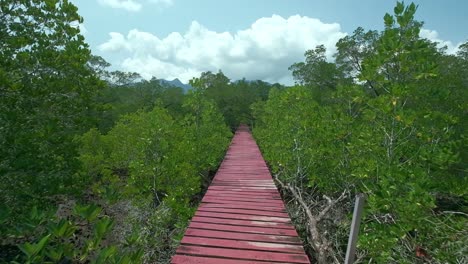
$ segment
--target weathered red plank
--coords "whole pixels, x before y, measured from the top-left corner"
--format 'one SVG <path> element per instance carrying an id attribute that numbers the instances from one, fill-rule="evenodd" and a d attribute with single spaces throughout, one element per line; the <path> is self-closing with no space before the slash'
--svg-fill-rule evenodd
<path id="1" fill-rule="evenodd" d="M 266 202 L 260 203 L 261 202 L 255 203 L 255 201 L 236 201 L 234 205 L 259 206 L 266 208 L 266 209 L 271 208 L 275 208 L 283 210 L 285 210 L 285 208 L 283 204 L 279 204 Z M 217 201 L 214 197 L 214 199 L 204 199 L 202 204 L 210 205 L 217 204 L 232 204 L 232 200 L 224 200 L 218 199 Z"/>
<path id="2" fill-rule="evenodd" d="M 266 227 L 278 229 L 288 229 L 295 228 L 290 224 L 286 223 L 266 222 L 259 221 L 243 220 L 226 219 L 220 218 L 216 218 L 197 216 L 192 217 L 192 222 L 214 223 L 220 224 L 224 224 L 242 226 L 251 226 Z"/>
<path id="3" fill-rule="evenodd" d="M 206 200 L 212 199 L 237 201 L 252 202 L 257 202 L 248 197 L 231 197 L 219 196 L 219 197 L 211 195 L 206 195 L 202 201 L 203 202 Z M 276 200 L 273 199 L 269 200 L 260 200 L 259 202 L 269 203 L 274 204 L 283 204 L 282 200 Z"/>
<path id="4" fill-rule="evenodd" d="M 252 202 L 257 203 L 255 202 L 264 203 L 268 203 L 283 204 L 283 200 L 282 200 L 278 198 L 261 196 L 241 195 L 216 195 L 210 194 L 204 196 L 207 198 L 221 199 L 228 200 Z"/>
<path id="5" fill-rule="evenodd" d="M 264 199 L 277 200 L 281 200 L 281 198 L 279 194 L 267 193 L 262 193 L 260 192 L 256 194 L 254 194 L 251 192 L 244 191 L 240 190 L 237 190 L 239 188 L 236 187 L 232 187 L 236 190 L 219 190 L 213 191 L 209 190 L 209 192 L 204 196 L 226 197 L 230 197 L 249 198 L 262 200 Z"/>
<path id="6" fill-rule="evenodd" d="M 305 255 L 299 254 L 283 253 L 271 252 L 267 252 L 252 250 L 245 250 L 221 248 L 181 245 L 176 252 L 178 253 L 203 256 L 207 256 L 222 257 L 242 259 L 249 260 L 278 261 L 293 263 L 310 263 L 308 259 Z"/>
<path id="7" fill-rule="evenodd" d="M 271 195 L 280 197 L 276 190 L 274 190 L 267 192 L 250 191 L 246 190 L 242 191 L 242 190 L 235 191 L 237 190 L 231 190 L 228 188 L 220 190 L 213 189 L 210 189 L 210 194 L 235 194 L 250 195 L 267 196 L 271 196 Z"/>
<path id="8" fill-rule="evenodd" d="M 283 200 L 270 200 L 266 201 L 262 200 L 258 201 L 251 199 L 247 198 L 249 197 L 241 198 L 231 197 L 215 196 L 209 195 L 211 196 L 205 196 L 202 201 L 202 203 L 209 202 L 213 203 L 227 201 L 235 201 L 247 203 L 264 204 L 276 206 L 280 206 L 284 205 L 282 201 Z"/>
<path id="9" fill-rule="evenodd" d="M 242 226 L 238 226 L 219 224 L 205 223 L 195 222 L 191 222 L 189 228 L 194 228 L 212 230 L 220 231 L 239 232 L 246 233 L 265 234 L 274 235 L 293 236 L 297 236 L 295 229 L 277 229 L 269 227 Z"/>
<path id="10" fill-rule="evenodd" d="M 208 197 L 213 197 L 218 198 L 216 197 L 235 198 L 248 198 L 256 201 L 257 200 L 261 200 L 259 201 L 266 200 L 277 200 L 282 201 L 280 197 L 272 195 L 267 196 L 265 195 L 258 195 L 244 194 L 246 195 L 238 194 L 226 194 L 222 195 L 215 193 L 211 193 L 206 195 Z"/>
<path id="11" fill-rule="evenodd" d="M 219 186 L 213 185 L 208 188 L 208 191 L 215 190 L 219 190 L 224 191 L 222 190 L 231 191 L 249 192 L 268 193 L 274 193 L 278 191 L 275 189 L 265 189 L 248 187 L 242 188 L 244 187 L 235 187 Z"/>
<path id="12" fill-rule="evenodd" d="M 227 259 L 223 257 L 220 258 L 216 257 L 205 257 L 195 256 L 179 255 L 175 255 L 172 259 L 171 263 L 176 264 L 267 264 L 267 262 L 261 261 L 244 260 L 236 259 Z M 280 262 L 270 262 L 268 263 L 281 264 L 286 264 L 288 263 Z"/>
<path id="13" fill-rule="evenodd" d="M 199 207 L 216 208 L 221 208 L 242 209 L 246 209 L 262 211 L 279 212 L 286 212 L 286 210 L 285 209 L 280 207 L 280 208 L 272 206 L 264 206 L 253 204 L 238 203 L 234 204 L 228 203 L 204 203 Z"/>
<path id="14" fill-rule="evenodd" d="M 205 216 L 221 218 L 235 219 L 244 220 L 252 220 L 256 221 L 273 222 L 286 223 L 290 223 L 290 219 L 289 218 L 277 217 L 264 216 L 246 215 L 235 214 L 225 213 L 217 213 L 201 211 L 197 211 L 195 215 L 201 216 Z"/>
<path id="15" fill-rule="evenodd" d="M 265 216 L 280 217 L 289 219 L 288 213 L 280 212 L 261 211 L 253 210 L 238 209 L 224 208 L 217 208 L 203 207 L 199 207 L 199 211 L 213 212 L 226 213 L 232 213 L 246 215 Z"/>
<path id="16" fill-rule="evenodd" d="M 223 247 L 237 249 L 244 249 L 255 250 L 276 252 L 297 253 L 303 253 L 303 249 L 301 245 L 280 244 L 274 243 L 262 242 L 258 242 L 244 241 L 223 239 L 209 238 L 205 238 L 186 236 L 182 239 L 182 243 L 188 245 L 199 245 L 217 247 Z"/>
<path id="17" fill-rule="evenodd" d="M 266 242 L 288 244 L 301 244 L 301 243 L 298 237 L 276 235 L 254 234 L 223 231 L 205 230 L 193 228 L 188 228 L 185 234 L 186 235 L 200 237 L 217 238 L 228 239 L 249 241 Z"/>
<path id="18" fill-rule="evenodd" d="M 191 222 L 171 263 L 176 264 L 195 264 L 199 263 L 210 264 L 223 264 L 310 263 L 287 213 L 280 195 L 277 190 L 266 164 L 255 142 L 246 127 L 241 126 L 236 133 L 220 167 Z"/>

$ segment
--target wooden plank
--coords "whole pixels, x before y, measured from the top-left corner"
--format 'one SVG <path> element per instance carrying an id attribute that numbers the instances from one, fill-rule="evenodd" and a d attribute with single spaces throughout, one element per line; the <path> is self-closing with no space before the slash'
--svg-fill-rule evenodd
<path id="1" fill-rule="evenodd" d="M 220 257 L 205 257 L 195 256 L 179 255 L 175 255 L 172 259 L 171 263 L 176 264 L 267 264 L 266 262 L 262 261 L 243 260 L 237 259 L 227 259 L 223 257 L 219 258 Z M 270 263 L 281 264 L 285 264 L 287 263 L 281 262 L 271 262 Z"/>
<path id="2" fill-rule="evenodd" d="M 203 196 L 208 198 L 208 197 L 216 199 L 230 196 L 239 197 L 237 196 L 250 197 L 248 198 L 257 196 L 262 197 L 270 197 L 273 195 L 271 194 L 261 194 L 253 195 L 250 193 L 246 192 L 242 193 L 243 192 L 239 192 L 236 194 L 231 193 L 225 194 L 223 194 L 215 192 L 209 192 Z M 267 198 L 273 200 L 279 200 L 281 203 L 282 201 L 282 200 L 277 198 Z M 257 202 L 256 200 L 251 200 L 251 202 Z M 263 201 L 258 201 L 258 202 L 262 202 Z"/>
<path id="3" fill-rule="evenodd" d="M 220 224 L 207 223 L 195 222 L 191 221 L 189 228 L 207 229 L 208 230 L 224 231 L 244 233 L 267 234 L 272 235 L 295 236 L 297 236 L 296 230 L 292 229 L 277 229 L 269 227 L 244 226 L 239 226 Z"/>
<path id="4" fill-rule="evenodd" d="M 228 187 L 226 186 L 222 189 L 215 189 L 217 190 L 209 189 L 208 192 L 204 195 L 207 195 L 219 197 L 230 195 L 255 196 L 254 197 L 256 196 L 260 198 L 265 197 L 276 199 L 281 199 L 281 195 L 280 197 L 276 190 L 268 189 L 245 189 L 242 187 L 230 186 Z M 271 192 L 275 190 L 275 193 Z M 257 188 L 261 188 L 259 187 L 254 187 Z M 216 186 L 219 187 L 221 186 Z"/>
<path id="5" fill-rule="evenodd" d="M 280 208 L 273 206 L 264 206 L 253 204 L 241 204 L 237 203 L 233 204 L 229 203 L 203 203 L 199 206 L 201 207 L 212 208 L 221 208 L 242 209 L 246 209 L 262 211 L 279 212 L 286 212 L 286 210 L 285 209 L 280 207 Z"/>
<path id="6" fill-rule="evenodd" d="M 215 218 L 199 216 L 194 216 L 191 221 L 192 222 L 199 222 L 210 223 L 225 224 L 230 225 L 245 226 L 249 226 L 266 227 L 278 229 L 288 229 L 295 228 L 289 223 L 265 222 L 260 221 L 242 220 L 227 219 L 219 218 Z"/>
<path id="7" fill-rule="evenodd" d="M 231 192 L 240 192 L 244 193 L 249 192 L 253 194 L 278 194 L 278 192 L 276 189 L 272 190 L 267 190 L 262 192 L 245 190 L 239 190 L 241 191 L 229 189 L 229 187 L 217 185 L 217 184 L 212 183 L 209 188 L 208 190 L 210 191 L 214 191 Z M 236 188 L 238 188 L 237 186 Z"/>
<path id="8" fill-rule="evenodd" d="M 219 197 L 208 195 L 206 195 L 202 200 L 203 203 L 206 200 L 210 200 L 214 201 L 219 200 L 241 201 L 242 202 L 253 202 L 255 203 L 256 201 L 251 199 L 248 197 Z M 276 200 L 273 199 L 269 200 L 260 200 L 259 202 L 269 203 L 273 204 L 277 204 L 279 205 L 283 204 L 282 200 Z"/>
<path id="9" fill-rule="evenodd" d="M 231 203 L 240 204 L 251 204 L 251 205 L 255 204 L 264 206 L 268 206 L 279 207 L 284 208 L 284 203 L 280 200 L 258 201 L 246 199 L 239 199 L 228 197 L 217 197 L 219 198 L 213 197 L 205 197 L 202 201 L 202 203 Z"/>
<path id="10" fill-rule="evenodd" d="M 235 187 L 231 187 L 221 186 L 211 185 L 208 189 L 208 191 L 214 190 L 227 191 L 233 191 L 246 192 L 265 193 L 271 194 L 272 193 L 277 193 L 277 189 L 255 189 L 249 188 Z"/>
<path id="11" fill-rule="evenodd" d="M 201 211 L 209 212 L 224 213 L 232 213 L 246 215 L 265 216 L 280 217 L 289 219 L 288 213 L 280 212 L 263 211 L 257 210 L 249 210 L 241 209 L 221 208 L 212 208 L 208 207 L 200 206 L 198 210 Z"/>
<path id="12" fill-rule="evenodd" d="M 265 196 L 267 195 L 255 195 L 247 194 L 249 195 L 235 194 L 226 194 L 222 195 L 210 192 L 206 194 L 205 197 L 220 198 L 248 198 L 252 200 L 258 201 L 269 200 L 275 200 L 282 201 L 278 194 L 278 196 L 271 195 Z"/>
<path id="13" fill-rule="evenodd" d="M 197 211 L 194 215 L 200 216 L 204 216 L 222 218 L 232 219 L 247 220 L 261 221 L 268 222 L 289 223 L 290 223 L 290 219 L 288 218 L 279 217 L 261 216 L 249 215 L 245 215 L 226 213 L 218 213 L 201 211 Z"/>
<path id="14" fill-rule="evenodd" d="M 200 237 L 217 238 L 239 240 L 248 241 L 267 242 L 274 243 L 293 244 L 300 245 L 301 243 L 298 237 L 285 236 L 277 235 L 253 234 L 245 233 L 240 233 L 224 231 L 205 230 L 201 229 L 191 228 L 186 231 L 185 235 Z"/>
<path id="15" fill-rule="evenodd" d="M 239 185 L 243 186 L 254 185 L 265 185 L 274 186 L 274 182 L 270 180 L 262 180 L 258 179 L 254 180 L 249 180 L 245 179 L 247 180 L 217 180 L 213 182 L 213 184 L 218 185 Z"/>
<path id="16" fill-rule="evenodd" d="M 223 247 L 237 249 L 244 249 L 255 250 L 276 252 L 295 253 L 304 253 L 304 248 L 300 245 L 296 245 L 282 244 L 262 242 L 256 242 L 233 240 L 223 239 L 209 238 L 205 238 L 186 236 L 182 239 L 181 243 L 187 245 L 198 245 L 216 247 Z"/>
<path id="17" fill-rule="evenodd" d="M 271 187 L 259 186 L 234 185 L 229 186 L 225 185 L 219 185 L 213 184 L 208 188 L 208 192 L 215 191 L 213 192 L 242 193 L 246 194 L 265 195 L 279 195 L 278 191 L 277 191 L 276 187 L 272 186 Z"/>
<path id="18" fill-rule="evenodd" d="M 285 208 L 283 204 L 279 204 L 267 202 L 261 202 L 263 203 L 252 201 L 237 201 L 234 203 L 235 205 L 246 206 L 258 206 L 268 208 L 276 208 L 281 210 L 285 210 Z M 227 200 L 217 199 L 219 200 L 213 199 L 206 199 L 208 200 L 204 200 L 202 204 L 208 205 L 223 204 L 233 204 L 232 201 L 231 200 Z"/>
<path id="19" fill-rule="evenodd" d="M 303 263 L 308 264 L 310 263 L 306 256 L 302 254 L 281 253 L 273 252 L 267 252 L 251 250 L 242 250 L 236 249 L 218 248 L 182 245 L 175 251 L 179 254 L 186 254 L 202 256 L 209 256 L 218 257 L 233 258 L 251 260 L 274 261 L 279 261 L 293 263 Z"/>
<path id="20" fill-rule="evenodd" d="M 273 198 L 267 199 L 261 199 L 255 200 L 255 198 L 248 195 L 244 195 L 243 197 L 239 196 L 235 197 L 219 195 L 207 195 L 203 198 L 207 198 L 201 201 L 203 202 L 208 201 L 212 203 L 216 203 L 218 200 L 222 200 L 239 198 L 243 199 L 248 198 L 253 198 L 248 201 L 244 201 L 242 202 L 258 203 L 262 204 L 272 202 L 276 203 L 274 204 L 284 205 L 283 201 L 280 199 L 271 199 Z"/>

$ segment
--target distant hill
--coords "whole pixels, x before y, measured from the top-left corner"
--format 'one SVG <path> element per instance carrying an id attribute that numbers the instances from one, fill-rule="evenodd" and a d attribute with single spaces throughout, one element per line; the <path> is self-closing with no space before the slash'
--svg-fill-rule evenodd
<path id="1" fill-rule="evenodd" d="M 185 84 L 181 82 L 178 78 L 175 79 L 171 81 L 162 79 L 159 79 L 160 82 L 166 84 L 182 88 L 184 91 L 185 92 L 193 88 L 193 87 L 188 84 Z"/>
<path id="2" fill-rule="evenodd" d="M 160 84 L 164 84 L 182 88 L 184 91 L 185 92 L 194 88 L 191 85 L 182 83 L 178 78 L 176 78 L 173 80 L 157 79 L 162 83 Z M 260 82 L 266 84 L 270 86 L 281 86 L 280 84 L 276 83 L 273 84 L 265 81 L 259 80 L 250 80 L 242 79 L 238 80 L 234 80 L 230 82 L 236 84 L 240 82 L 246 82 L 250 84 L 251 83 Z"/>

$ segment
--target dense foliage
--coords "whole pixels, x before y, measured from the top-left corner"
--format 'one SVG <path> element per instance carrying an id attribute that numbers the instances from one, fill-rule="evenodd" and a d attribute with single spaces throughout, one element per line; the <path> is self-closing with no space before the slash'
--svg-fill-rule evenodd
<path id="1" fill-rule="evenodd" d="M 349 199 L 338 204 L 319 227 L 323 235 L 332 245 L 318 249 L 311 240 L 313 256 L 323 263 L 342 262 L 346 247 L 353 194 L 366 193 L 368 197 L 359 243 L 359 261 L 382 263 L 408 263 L 431 260 L 438 263 L 466 262 L 467 227 L 466 223 L 468 181 L 466 177 L 466 138 L 463 133 L 466 122 L 467 105 L 466 44 L 462 45 L 457 55 L 446 55 L 443 50 L 437 50 L 434 43 L 418 37 L 422 24 L 414 19 L 417 6 L 398 3 L 393 15 L 385 14 L 385 28 L 382 32 L 358 30 L 337 42 L 336 63 L 325 62 L 323 45 L 306 53 L 306 62 L 292 65 L 293 75 L 301 85 L 283 91 L 273 90 L 267 102 L 255 105 L 255 124 L 254 133 L 273 172 L 279 174 L 279 178 L 298 189 L 306 196 L 320 204 L 322 194 L 336 198 L 345 192 Z M 305 229 L 303 216 L 298 215 L 296 221 L 306 235 L 310 230 Z"/>
<path id="2" fill-rule="evenodd" d="M 167 261 L 173 253 L 176 242 L 175 238 L 182 235 L 187 222 L 195 211 L 198 199 L 202 187 L 206 188 L 210 180 L 208 173 L 216 169 L 223 156 L 231 134 L 213 103 L 205 99 L 200 92 L 194 92 L 186 96 L 183 107 L 190 113 L 183 116 L 171 115 L 167 109 L 157 106 L 148 112 L 141 111 L 126 115 L 117 122 L 107 134 L 103 135 L 94 128 L 81 137 L 82 146 L 80 158 L 88 176 L 93 183 L 92 190 L 107 202 L 106 206 L 119 212 L 118 217 L 127 220 L 120 223 L 123 234 L 113 235 L 138 235 L 138 246 L 143 249 L 145 261 L 161 263 Z"/>
<path id="3" fill-rule="evenodd" d="M 252 114 L 250 106 L 254 103 L 260 101 L 267 100 L 270 89 L 274 87 L 280 89 L 284 87 L 279 84 L 271 84 L 261 81 L 248 81 L 244 79 L 238 81 L 232 82 L 220 71 L 216 74 L 209 72 L 203 72 L 199 78 L 195 78 L 189 83 L 194 87 L 203 90 L 207 97 L 215 101 L 217 105 L 224 117 L 228 125 L 234 130 L 242 123 L 249 124 L 252 119 Z"/>
<path id="4" fill-rule="evenodd" d="M 82 19 L 77 13 L 77 8 L 67 1 L 33 1 L 17 0 L 15 1 L 2 1 L 0 5 L 0 40 L 0 155 L 2 159 L 0 163 L 0 172 L 2 179 L 0 186 L 2 204 L 14 205 L 13 209 L 18 212 L 25 210 L 25 206 L 40 205 L 44 192 L 49 196 L 74 192 L 78 186 L 74 183 L 79 165 L 76 161 L 76 144 L 73 140 L 74 136 L 84 132 L 94 124 L 92 113 L 95 108 L 93 98 L 104 83 L 86 66 L 91 54 L 77 26 Z"/>

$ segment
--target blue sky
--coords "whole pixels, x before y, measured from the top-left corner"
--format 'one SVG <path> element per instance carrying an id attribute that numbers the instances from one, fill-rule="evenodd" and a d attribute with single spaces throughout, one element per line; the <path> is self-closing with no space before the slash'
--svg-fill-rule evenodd
<path id="1" fill-rule="evenodd" d="M 168 79 L 179 78 L 185 82 L 204 71 L 216 71 L 220 69 L 231 79 L 245 78 L 292 84 L 292 79 L 287 69 L 290 64 L 303 60 L 303 52 L 320 44 L 326 45 L 330 59 L 336 41 L 347 34 L 351 34 L 356 27 L 361 26 L 367 29 L 382 29 L 383 25 L 382 17 L 387 12 L 391 13 L 396 1 L 390 0 L 240 0 L 233 1 L 206 0 L 71 0 L 79 9 L 80 15 L 84 17 L 83 32 L 94 53 L 103 57 L 112 64 L 114 69 L 139 72 L 145 78 L 155 77 Z M 463 12 L 468 9 L 468 1 L 456 0 L 423 0 L 414 2 L 419 5 L 417 19 L 426 22 L 420 35 L 448 46 L 450 52 L 455 52 L 458 45 L 468 40 L 468 17 Z"/>

